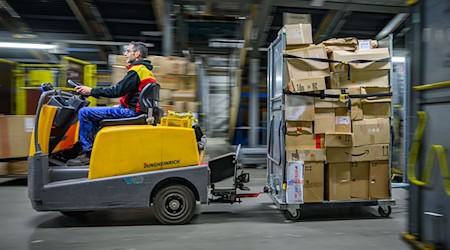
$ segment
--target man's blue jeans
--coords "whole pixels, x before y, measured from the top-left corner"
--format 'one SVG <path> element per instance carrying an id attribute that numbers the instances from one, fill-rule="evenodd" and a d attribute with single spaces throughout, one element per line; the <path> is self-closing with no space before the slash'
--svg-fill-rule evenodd
<path id="1" fill-rule="evenodd" d="M 79 130 L 79 139 L 83 147 L 83 151 L 87 152 L 92 150 L 93 143 L 96 135 L 100 128 L 99 124 L 101 120 L 106 119 L 124 118 L 137 116 L 136 112 L 127 108 L 125 108 L 119 105 L 118 107 L 86 107 L 79 110 L 78 115 L 80 125 Z"/>

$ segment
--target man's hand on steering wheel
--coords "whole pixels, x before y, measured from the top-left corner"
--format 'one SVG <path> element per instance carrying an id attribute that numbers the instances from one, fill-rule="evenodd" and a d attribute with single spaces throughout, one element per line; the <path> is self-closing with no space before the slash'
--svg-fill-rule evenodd
<path id="1" fill-rule="evenodd" d="M 91 94 L 92 88 L 91 88 L 87 86 L 76 86 L 75 88 L 78 93 L 85 96 L 90 96 Z"/>

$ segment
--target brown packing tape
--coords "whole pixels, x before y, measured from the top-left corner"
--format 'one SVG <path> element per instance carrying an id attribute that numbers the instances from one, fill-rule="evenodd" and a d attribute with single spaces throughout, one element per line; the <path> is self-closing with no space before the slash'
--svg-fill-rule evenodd
<path id="1" fill-rule="evenodd" d="M 4 158 L 6 158 L 10 156 L 10 150 L 8 131 L 8 120 L 6 116 L 2 115 L 0 115 L 0 136 L 1 140 L 0 142 L 1 148 L 0 146 L 1 151 L 0 155 Z"/>

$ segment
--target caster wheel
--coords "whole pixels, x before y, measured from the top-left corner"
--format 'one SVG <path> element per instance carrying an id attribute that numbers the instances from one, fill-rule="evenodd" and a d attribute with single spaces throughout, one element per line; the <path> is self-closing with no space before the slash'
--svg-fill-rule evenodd
<path id="1" fill-rule="evenodd" d="M 296 209 L 294 214 L 292 213 L 290 212 L 292 211 L 286 210 L 284 212 L 285 218 L 292 221 L 298 221 L 301 217 L 301 213 L 300 209 Z"/>
<path id="2" fill-rule="evenodd" d="M 384 206 L 379 206 L 378 208 L 378 212 L 381 217 L 389 217 L 392 211 L 391 206 L 387 206 L 383 207 Z"/>

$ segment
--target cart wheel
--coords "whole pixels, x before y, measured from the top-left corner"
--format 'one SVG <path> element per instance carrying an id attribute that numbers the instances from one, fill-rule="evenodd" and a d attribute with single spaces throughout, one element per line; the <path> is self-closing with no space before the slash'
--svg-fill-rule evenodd
<path id="1" fill-rule="evenodd" d="M 196 205 L 196 200 L 191 190 L 187 187 L 183 185 L 171 185 L 161 188 L 157 193 L 153 204 L 154 210 L 155 215 L 159 222 L 163 224 L 184 224 L 190 221 L 194 213 Z"/>
<path id="2" fill-rule="evenodd" d="M 389 217 L 392 211 L 391 206 L 379 206 L 378 208 L 378 212 L 381 217 Z"/>
<path id="3" fill-rule="evenodd" d="M 301 212 L 300 209 L 296 209 L 295 212 L 295 214 L 292 214 L 289 210 L 285 210 L 284 213 L 286 219 L 294 221 L 298 221 L 299 220 L 301 216 Z"/>
<path id="4" fill-rule="evenodd" d="M 64 215 L 70 217 L 81 217 L 91 212 L 92 211 L 59 211 Z"/>

